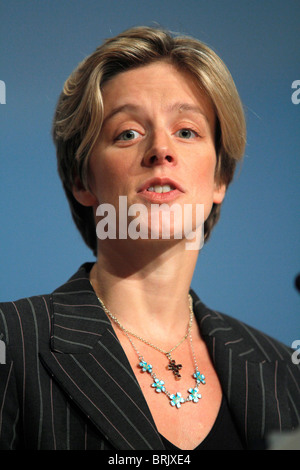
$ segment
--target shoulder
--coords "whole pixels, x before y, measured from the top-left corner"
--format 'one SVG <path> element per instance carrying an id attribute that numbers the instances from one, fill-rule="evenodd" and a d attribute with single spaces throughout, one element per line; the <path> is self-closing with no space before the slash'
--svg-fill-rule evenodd
<path id="1" fill-rule="evenodd" d="M 225 350 L 234 350 L 239 357 L 243 357 L 252 361 L 258 362 L 282 360 L 287 361 L 291 364 L 291 357 L 293 353 L 293 349 L 279 340 L 256 328 L 226 313 L 214 310 L 209 308 L 192 292 L 194 303 L 194 311 L 202 334 L 206 337 L 214 340 L 220 347 L 221 343 Z"/>
<path id="2" fill-rule="evenodd" d="M 7 346 L 19 345 L 31 340 L 37 336 L 40 340 L 44 339 L 47 341 L 49 338 L 49 333 L 51 329 L 51 324 L 50 313 L 51 295 L 43 295 L 37 296 L 23 298 L 15 301 L 0 303 L 0 338 L 5 342 Z"/>
<path id="3" fill-rule="evenodd" d="M 242 321 L 224 313 L 220 313 L 221 316 L 223 316 L 224 320 L 235 332 L 241 336 L 246 343 L 259 350 L 264 355 L 266 359 L 272 360 L 289 358 L 292 350 L 290 346 L 262 331 Z"/>
<path id="4" fill-rule="evenodd" d="M 80 296 L 86 284 L 89 286 L 89 271 L 93 263 L 85 263 L 64 284 L 60 286 L 51 293 L 47 294 L 28 297 L 13 301 L 0 303 L 0 340 L 5 341 L 7 345 L 20 345 L 27 341 L 35 340 L 39 342 L 45 341 L 49 344 L 49 335 L 51 335 L 53 316 L 53 305 L 54 301 L 59 302 L 61 301 L 67 304 L 71 293 L 75 299 Z"/>

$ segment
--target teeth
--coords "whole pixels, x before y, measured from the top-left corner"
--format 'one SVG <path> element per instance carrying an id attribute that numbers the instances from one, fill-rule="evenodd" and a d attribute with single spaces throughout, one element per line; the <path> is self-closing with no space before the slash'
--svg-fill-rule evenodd
<path id="1" fill-rule="evenodd" d="M 163 193 L 171 191 L 174 189 L 170 185 L 166 184 L 167 185 L 157 185 L 149 187 L 147 191 L 158 193 Z"/>

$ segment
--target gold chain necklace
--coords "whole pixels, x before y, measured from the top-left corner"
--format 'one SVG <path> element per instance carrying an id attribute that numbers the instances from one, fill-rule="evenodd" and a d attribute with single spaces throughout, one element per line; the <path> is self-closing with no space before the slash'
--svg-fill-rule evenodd
<path id="1" fill-rule="evenodd" d="M 120 322 L 110 311 L 105 305 L 103 301 L 98 297 L 98 299 L 103 309 L 110 318 L 114 321 L 129 340 L 140 361 L 138 365 L 143 371 L 149 373 L 153 381 L 151 387 L 153 387 L 157 393 L 163 393 L 169 398 L 171 406 L 175 407 L 179 409 L 183 403 L 193 402 L 194 403 L 198 403 L 201 396 L 198 387 L 199 384 L 205 384 L 205 376 L 199 372 L 193 347 L 191 331 L 193 315 L 192 300 L 191 296 L 189 294 L 189 306 L 190 314 L 187 332 L 183 338 L 169 351 L 165 351 L 157 346 L 125 328 Z M 176 378 L 180 379 L 181 377 L 178 371 L 182 368 L 182 364 L 176 364 L 171 356 L 171 352 L 175 350 L 189 335 L 190 339 L 190 345 L 192 352 L 195 368 L 193 376 L 197 385 L 193 388 L 189 388 L 188 391 L 189 395 L 185 398 L 182 397 L 180 392 L 171 393 L 166 389 L 164 381 L 159 379 L 156 375 L 151 364 L 147 363 L 142 355 L 141 355 L 130 337 L 130 335 L 136 338 L 164 354 L 168 358 L 169 362 L 168 369 L 172 371 Z"/>
<path id="2" fill-rule="evenodd" d="M 189 302 L 189 321 L 187 331 L 183 338 L 172 348 L 168 351 L 166 351 L 147 340 L 125 328 L 120 322 L 116 316 L 114 316 L 106 306 L 100 297 L 97 297 L 103 309 L 110 318 L 114 321 L 127 337 L 129 335 L 134 337 L 151 347 L 165 355 L 169 359 L 168 369 L 172 371 L 175 377 L 180 380 L 181 376 L 179 372 L 182 368 L 182 364 L 176 364 L 175 360 L 172 358 L 171 353 L 183 343 L 187 338 L 190 334 L 192 325 L 193 317 L 192 299 L 190 295 L 188 296 Z"/>

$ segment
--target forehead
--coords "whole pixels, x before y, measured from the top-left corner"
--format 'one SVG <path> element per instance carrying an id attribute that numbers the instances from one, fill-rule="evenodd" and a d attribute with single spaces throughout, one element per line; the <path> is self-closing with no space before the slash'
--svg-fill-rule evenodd
<path id="1" fill-rule="evenodd" d="M 214 108 L 210 98 L 204 92 L 200 87 L 195 78 L 188 72 L 179 70 L 178 68 L 167 62 L 161 61 L 119 73 L 112 78 L 103 86 L 102 91 L 104 106 L 104 118 L 108 117 L 114 110 L 133 107 L 154 106 L 170 112 L 175 110 L 182 111 L 190 111 L 197 108 L 203 111 L 207 117 L 209 121 L 214 122 Z"/>

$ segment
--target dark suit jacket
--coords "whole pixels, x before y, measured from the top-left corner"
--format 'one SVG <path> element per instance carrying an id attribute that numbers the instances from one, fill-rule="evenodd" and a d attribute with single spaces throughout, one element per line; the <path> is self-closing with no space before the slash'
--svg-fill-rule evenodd
<path id="1" fill-rule="evenodd" d="M 88 275 L 91 265 L 86 264 L 65 284 L 49 295 L 28 298 L 0 305 L 0 339 L 6 343 L 6 364 L 0 364 L 0 449 L 80 449 L 163 450 L 164 447 L 138 383 L 108 319 L 103 311 L 89 282 Z M 213 361 L 231 410 L 233 418 L 245 445 L 250 447 L 272 430 L 290 430 L 299 426 L 300 404 L 300 370 L 291 360 L 291 350 L 278 342 L 236 320 L 209 309 L 193 294 L 195 316 Z"/>

